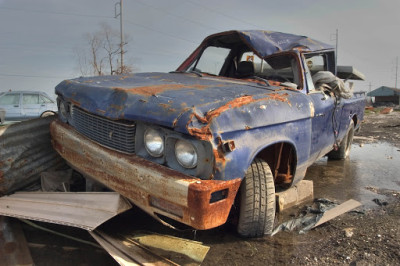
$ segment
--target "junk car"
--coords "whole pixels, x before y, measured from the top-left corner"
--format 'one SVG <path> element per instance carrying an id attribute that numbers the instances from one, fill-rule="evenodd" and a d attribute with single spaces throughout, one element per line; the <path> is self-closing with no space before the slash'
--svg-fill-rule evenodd
<path id="1" fill-rule="evenodd" d="M 289 188 L 305 177 L 307 168 L 318 159 L 326 155 L 334 160 L 348 157 L 354 132 L 363 120 L 364 100 L 353 96 L 342 79 L 363 79 L 352 67 L 336 67 L 335 52 L 332 46 L 304 36 L 268 31 L 228 31 L 209 36 L 200 45 L 175 71 L 168 73 L 141 73 L 117 76 L 82 77 L 61 82 L 55 90 L 58 97 L 59 119 L 51 124 L 53 146 L 66 161 L 89 180 L 94 180 L 119 193 L 161 222 L 171 224 L 178 222 L 203 230 L 221 226 L 231 216 L 241 237 L 258 237 L 272 232 L 275 215 L 275 191 Z"/>

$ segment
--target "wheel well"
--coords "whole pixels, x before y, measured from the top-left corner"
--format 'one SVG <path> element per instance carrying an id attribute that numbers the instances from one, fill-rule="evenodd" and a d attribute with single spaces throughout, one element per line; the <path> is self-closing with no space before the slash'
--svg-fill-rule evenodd
<path id="1" fill-rule="evenodd" d="M 292 144 L 281 142 L 283 143 L 277 143 L 267 147 L 257 154 L 256 158 L 260 158 L 266 161 L 270 167 L 274 177 L 274 182 L 276 187 L 280 187 L 285 188 L 289 187 L 292 183 L 295 172 L 295 168 L 297 161 L 296 150 Z"/>
<path id="2" fill-rule="evenodd" d="M 358 121 L 357 115 L 355 115 L 352 117 L 353 123 L 354 121 L 354 126 L 356 126 Z"/>

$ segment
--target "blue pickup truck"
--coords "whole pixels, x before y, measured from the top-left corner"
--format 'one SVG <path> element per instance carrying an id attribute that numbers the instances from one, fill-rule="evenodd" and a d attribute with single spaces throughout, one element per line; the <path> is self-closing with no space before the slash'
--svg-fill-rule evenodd
<path id="1" fill-rule="evenodd" d="M 213 228 L 224 224 L 230 216 L 240 236 L 255 237 L 271 233 L 275 217 L 275 191 L 289 188 L 304 178 L 307 168 L 323 155 L 333 159 L 345 159 L 349 153 L 354 132 L 359 128 L 364 114 L 365 100 L 354 97 L 345 82 L 349 79 L 363 79 L 362 75 L 352 68 L 336 66 L 334 50 L 331 46 L 304 36 L 268 31 L 228 31 L 209 36 L 201 44 L 175 71 L 168 73 L 145 73 L 117 76 L 83 77 L 61 82 L 57 87 L 59 119 L 50 124 L 53 146 L 66 161 L 89 180 L 95 181 L 121 194 L 164 224 L 182 223 L 201 230 Z"/>

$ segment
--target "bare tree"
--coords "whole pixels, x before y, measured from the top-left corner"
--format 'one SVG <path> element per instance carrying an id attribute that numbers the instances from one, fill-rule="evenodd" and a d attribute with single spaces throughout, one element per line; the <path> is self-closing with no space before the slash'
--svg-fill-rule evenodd
<path id="1" fill-rule="evenodd" d="M 93 75 L 108 75 L 132 73 L 133 67 L 127 65 L 119 66 L 118 57 L 120 53 L 119 32 L 113 29 L 107 23 L 102 23 L 100 26 L 100 30 L 94 33 L 90 33 L 85 36 L 88 48 L 84 50 L 76 50 L 75 54 L 77 58 L 78 68 L 82 76 Z"/>

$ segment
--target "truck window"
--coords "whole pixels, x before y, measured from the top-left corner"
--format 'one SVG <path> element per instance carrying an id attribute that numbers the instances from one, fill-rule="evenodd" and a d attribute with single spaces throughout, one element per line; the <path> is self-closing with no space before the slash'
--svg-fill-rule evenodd
<path id="1" fill-rule="evenodd" d="M 195 66 L 196 70 L 205 73 L 215 75 L 219 75 L 219 74 L 224 63 L 231 49 L 210 46 L 205 49 L 200 58 Z"/>
<path id="2" fill-rule="evenodd" d="M 325 59 L 324 55 L 315 55 L 311 56 L 306 56 L 306 62 L 307 66 L 310 71 L 311 75 L 313 75 L 317 73 L 319 71 L 325 71 L 327 70 L 326 66 Z"/>
<path id="3" fill-rule="evenodd" d="M 300 81 L 299 71 L 298 64 L 296 59 L 293 55 L 289 54 L 283 54 L 273 55 L 268 57 L 263 60 L 256 55 L 251 52 L 245 52 L 241 57 L 241 61 L 250 61 L 254 63 L 254 67 L 255 75 L 266 79 L 271 80 L 282 82 L 289 82 L 294 84 L 293 86 L 297 85 L 297 88 L 301 88 L 302 85 Z"/>

